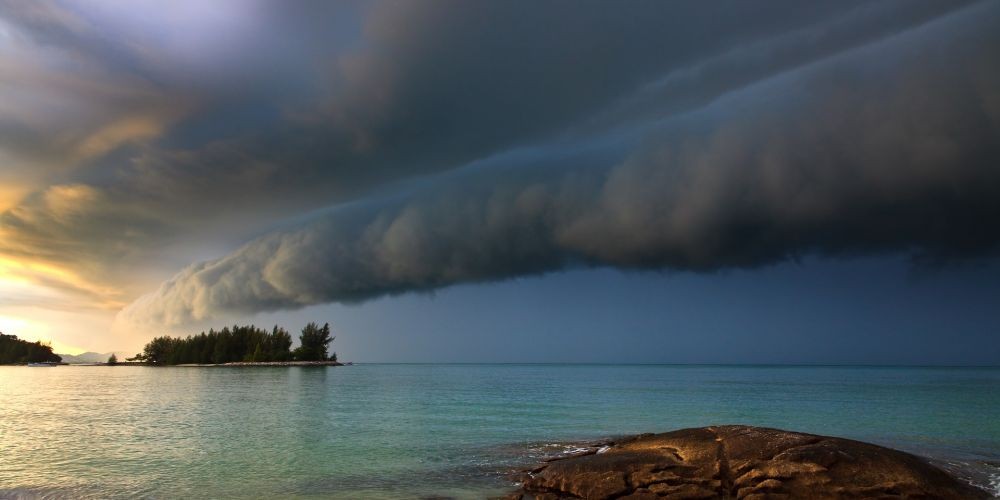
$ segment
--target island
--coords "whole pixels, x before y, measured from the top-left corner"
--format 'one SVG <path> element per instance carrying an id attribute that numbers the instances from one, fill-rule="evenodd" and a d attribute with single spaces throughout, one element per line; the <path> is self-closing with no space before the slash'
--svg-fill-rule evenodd
<path id="1" fill-rule="evenodd" d="M 302 330 L 299 336 L 300 346 L 292 350 L 292 338 L 288 331 L 276 325 L 269 331 L 250 325 L 244 326 L 236 325 L 185 337 L 160 336 L 153 339 L 145 345 L 143 351 L 127 359 L 125 364 L 172 366 L 339 366 L 336 352 L 328 355 L 329 344 L 334 340 L 328 322 L 322 326 L 310 321 Z"/>
<path id="2" fill-rule="evenodd" d="M 726 425 L 679 430 L 660 434 L 647 434 L 599 444 L 587 451 L 567 458 L 553 460 L 526 471 L 520 479 L 520 489 L 507 497 L 511 500 L 602 499 L 701 499 L 724 498 L 754 500 L 804 498 L 816 499 L 871 498 L 887 499 L 924 498 L 965 500 L 991 498 L 986 492 L 962 482 L 917 456 L 895 450 L 853 440 L 741 425 Z"/>

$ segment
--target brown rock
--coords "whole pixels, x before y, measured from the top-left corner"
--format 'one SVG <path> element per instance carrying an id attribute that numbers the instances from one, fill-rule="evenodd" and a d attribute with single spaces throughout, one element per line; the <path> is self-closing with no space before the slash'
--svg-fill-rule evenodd
<path id="1" fill-rule="evenodd" d="M 899 451 L 851 440 L 746 426 L 719 426 L 680 430 L 662 434 L 646 434 L 615 443 L 604 452 L 555 460 L 525 477 L 518 492 L 525 500 L 573 498 L 596 499 L 627 498 L 636 500 L 657 498 L 684 499 L 730 498 L 751 500 L 756 499 L 914 498 L 969 499 L 989 498 L 985 492 L 960 482 L 918 457 Z"/>

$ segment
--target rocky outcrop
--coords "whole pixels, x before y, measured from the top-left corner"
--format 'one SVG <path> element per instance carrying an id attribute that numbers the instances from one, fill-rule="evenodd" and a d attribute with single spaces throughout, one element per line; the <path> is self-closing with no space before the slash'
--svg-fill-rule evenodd
<path id="1" fill-rule="evenodd" d="M 570 498 L 599 499 L 701 499 L 724 498 L 753 500 L 807 498 L 812 499 L 869 498 L 973 499 L 989 497 L 985 492 L 963 483 L 914 455 L 858 441 L 748 426 L 720 426 L 680 430 L 661 434 L 646 434 L 616 442 L 585 455 L 555 460 L 534 469 L 523 478 L 521 490 L 509 498 L 547 500 Z"/>

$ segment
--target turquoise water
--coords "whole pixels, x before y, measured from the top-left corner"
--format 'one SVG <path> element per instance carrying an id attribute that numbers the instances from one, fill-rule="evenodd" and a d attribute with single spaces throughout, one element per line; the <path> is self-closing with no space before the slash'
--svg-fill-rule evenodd
<path id="1" fill-rule="evenodd" d="M 339 367 L 231 368 L 72 367 L 40 368 L 0 366 L 0 497 L 142 497 L 161 498 L 202 497 L 418 498 L 435 495 L 477 499 L 511 489 L 510 470 L 580 441 L 616 435 L 727 423 L 745 423 L 860 439 L 920 453 L 984 486 L 1000 477 L 1000 369 L 804 367 L 540 365 L 366 365 Z"/>

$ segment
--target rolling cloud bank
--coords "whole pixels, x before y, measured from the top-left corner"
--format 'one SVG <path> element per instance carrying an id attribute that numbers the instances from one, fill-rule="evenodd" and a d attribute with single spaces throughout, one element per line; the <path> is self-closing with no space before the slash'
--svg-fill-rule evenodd
<path id="1" fill-rule="evenodd" d="M 930 265 L 997 256 L 1000 235 L 1000 4 L 989 1 L 898 0 L 815 2 L 632 2 L 618 10 L 596 1 L 424 2 L 220 0 L 212 1 L 0 0 L 0 317 L 76 317 L 117 320 L 127 334 L 325 303 L 354 303 L 389 295 L 592 267 L 703 272 L 764 266 L 803 256 L 903 255 Z"/>
<path id="2" fill-rule="evenodd" d="M 254 156 L 252 147 L 214 144 L 212 153 L 189 153 L 170 168 L 213 160 L 224 185 L 226 166 L 240 164 L 233 156 L 261 164 L 260 192 L 266 193 L 270 169 L 290 169 L 294 180 L 272 186 L 277 192 L 303 190 L 300 204 L 281 213 L 304 213 L 339 200 L 290 226 L 258 237 L 224 257 L 193 264 L 123 309 L 118 319 L 136 324 L 181 325 L 226 314 L 278 310 L 331 302 L 357 302 L 388 295 L 586 267 L 704 271 L 761 266 L 804 255 L 843 256 L 892 252 L 933 263 L 996 255 L 1000 236 L 1000 5 L 985 2 L 942 13 L 940 3 L 887 3 L 827 6 L 824 13 L 796 12 L 794 4 L 768 22 L 748 23 L 770 32 L 743 30 L 741 20 L 693 6 L 670 36 L 654 29 L 653 14 L 602 20 L 633 35 L 620 41 L 589 24 L 597 21 L 582 3 L 554 33 L 545 33 L 551 12 L 520 18 L 500 4 L 454 6 L 421 12 L 375 11 L 365 31 L 372 45 L 341 60 L 342 79 L 320 100 L 329 104 L 309 116 L 289 112 L 289 123 L 259 140 L 288 157 Z M 584 74 L 579 63 L 593 59 L 609 74 Z M 880 15 L 898 23 L 890 32 L 872 27 Z M 552 41 L 536 54 L 519 49 L 539 40 Z M 173 171 L 163 183 L 179 182 L 185 172 Z M 727 36 L 705 38 L 704 27 Z M 251 203 L 252 197 L 231 196 L 235 203 Z"/>

